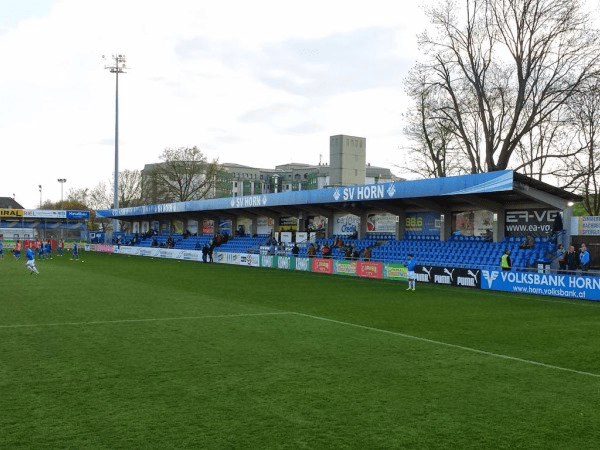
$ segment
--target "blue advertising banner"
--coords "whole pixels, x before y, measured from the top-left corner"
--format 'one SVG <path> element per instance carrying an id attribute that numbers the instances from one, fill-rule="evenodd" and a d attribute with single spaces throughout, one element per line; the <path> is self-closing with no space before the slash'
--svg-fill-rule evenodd
<path id="1" fill-rule="evenodd" d="M 89 219 L 90 215 L 89 211 L 66 211 L 66 218 L 69 219 Z"/>
<path id="2" fill-rule="evenodd" d="M 481 283 L 481 288 L 485 290 L 493 290 L 526 294 L 531 294 L 590 300 L 600 300 L 600 278 L 596 277 L 575 275 L 559 274 L 551 274 L 527 272 L 504 271 L 500 270 L 482 270 Z"/>
<path id="3" fill-rule="evenodd" d="M 351 201 L 370 201 L 424 197 L 431 196 L 448 196 L 483 193 L 489 193 L 512 190 L 514 182 L 513 171 L 507 170 L 495 172 L 431 179 L 393 182 L 382 184 L 361 185 L 302 191 L 291 191 L 278 193 L 214 199 L 201 200 L 106 210 L 97 210 L 97 217 L 116 217 L 203 211 L 244 208 L 331 203 L 341 203 Z"/>

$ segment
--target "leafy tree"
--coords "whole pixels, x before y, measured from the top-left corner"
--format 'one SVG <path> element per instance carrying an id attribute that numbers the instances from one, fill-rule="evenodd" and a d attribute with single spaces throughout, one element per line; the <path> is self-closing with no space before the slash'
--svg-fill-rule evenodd
<path id="1" fill-rule="evenodd" d="M 217 177 L 221 170 L 218 160 L 209 161 L 198 147 L 181 147 L 176 149 L 166 148 L 159 157 L 163 162 L 159 164 L 154 164 L 144 175 L 143 183 L 144 199 L 150 203 L 173 202 L 195 200 L 210 197 Z"/>

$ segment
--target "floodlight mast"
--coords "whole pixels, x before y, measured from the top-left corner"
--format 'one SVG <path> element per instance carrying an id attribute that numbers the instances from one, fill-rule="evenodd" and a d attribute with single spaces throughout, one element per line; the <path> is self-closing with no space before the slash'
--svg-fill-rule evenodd
<path id="1" fill-rule="evenodd" d="M 105 65 L 105 69 L 109 69 L 111 73 L 115 73 L 116 78 L 115 99 L 115 159 L 114 182 L 114 204 L 113 208 L 116 209 L 119 207 L 119 202 L 118 189 L 119 185 L 118 178 L 119 174 L 118 165 L 118 151 L 119 139 L 118 135 L 119 129 L 119 123 L 118 114 L 119 110 L 118 103 L 118 85 L 119 73 L 126 73 L 125 70 L 129 69 L 126 65 L 126 58 L 124 54 L 113 54 L 111 57 L 112 61 L 110 65 Z M 117 219 L 113 219 L 113 233 L 119 229 L 119 222 Z M 102 59 L 107 59 L 104 55 Z"/>

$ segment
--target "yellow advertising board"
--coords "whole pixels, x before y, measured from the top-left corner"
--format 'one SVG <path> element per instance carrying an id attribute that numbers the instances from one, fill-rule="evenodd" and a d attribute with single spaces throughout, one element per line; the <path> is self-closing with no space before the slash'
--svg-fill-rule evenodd
<path id="1" fill-rule="evenodd" d="M 0 217 L 3 218 L 19 218 L 23 217 L 24 210 L 20 209 L 0 209 Z"/>

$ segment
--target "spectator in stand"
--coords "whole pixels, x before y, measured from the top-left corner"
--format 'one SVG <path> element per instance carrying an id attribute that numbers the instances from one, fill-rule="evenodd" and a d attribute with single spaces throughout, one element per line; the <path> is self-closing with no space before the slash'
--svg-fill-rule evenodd
<path id="1" fill-rule="evenodd" d="M 371 249 L 368 247 L 363 250 L 363 260 L 366 261 L 370 261 L 371 259 Z"/>
<path id="2" fill-rule="evenodd" d="M 507 271 L 511 270 L 512 266 L 512 262 L 510 256 L 510 250 L 508 249 L 507 248 L 501 258 L 501 266 L 502 270 L 506 270 Z"/>
<path id="3" fill-rule="evenodd" d="M 576 272 L 578 260 L 577 254 L 575 250 L 574 246 L 570 246 L 569 249 L 568 253 L 566 255 L 565 259 L 568 271 L 568 273 L 573 274 L 577 273 Z"/>
<path id="4" fill-rule="evenodd" d="M 294 243 L 294 245 L 291 251 L 292 255 L 294 256 L 298 256 L 299 252 L 299 248 L 297 244 L 298 243 Z"/>
<path id="5" fill-rule="evenodd" d="M 493 240 L 493 231 L 490 229 L 488 229 L 484 237 L 484 242 L 492 242 Z"/>
<path id="6" fill-rule="evenodd" d="M 324 243 L 321 250 L 322 254 L 322 257 L 325 258 L 330 259 L 331 257 L 331 249 L 327 243 Z"/>
<path id="7" fill-rule="evenodd" d="M 565 258 L 566 252 L 562 244 L 559 244 L 552 259 L 551 266 L 552 269 L 557 269 L 561 272 L 565 271 L 566 267 L 566 263 Z"/>
<path id="8" fill-rule="evenodd" d="M 165 247 L 168 248 L 174 248 L 175 244 L 172 235 L 169 235 L 166 240 Z"/>
<path id="9" fill-rule="evenodd" d="M 316 253 L 316 250 L 313 244 L 311 243 L 308 248 L 307 251 L 308 258 L 309 257 L 315 257 Z"/>
<path id="10" fill-rule="evenodd" d="M 345 259 L 349 260 L 352 259 L 352 247 L 348 245 L 349 246 L 344 247 L 344 255 Z"/>
<path id="11" fill-rule="evenodd" d="M 340 248 L 344 247 L 344 245 L 343 241 L 339 236 L 335 241 L 333 245 L 334 248 Z"/>
<path id="12" fill-rule="evenodd" d="M 563 229 L 563 225 L 562 218 L 560 213 L 557 213 L 556 217 L 555 217 L 551 231 L 549 235 L 550 240 L 551 239 L 558 235 Z"/>
<path id="13" fill-rule="evenodd" d="M 582 243 L 579 252 L 579 262 L 582 272 L 587 272 L 589 268 L 591 257 L 590 259 L 590 254 L 588 250 L 587 249 L 586 244 Z"/>
<path id="14" fill-rule="evenodd" d="M 530 249 L 534 247 L 535 242 L 533 236 L 530 234 L 528 234 L 526 238 L 520 246 L 521 249 Z"/>

